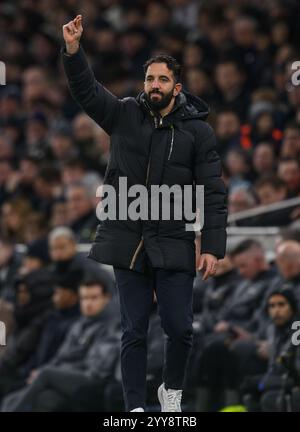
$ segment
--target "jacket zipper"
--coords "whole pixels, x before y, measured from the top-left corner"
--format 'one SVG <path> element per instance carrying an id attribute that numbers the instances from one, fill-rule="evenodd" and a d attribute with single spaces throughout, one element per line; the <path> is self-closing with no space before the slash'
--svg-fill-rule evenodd
<path id="1" fill-rule="evenodd" d="M 143 236 L 142 236 L 140 241 L 135 251 L 130 264 L 130 270 L 132 270 L 136 261 L 138 254 L 142 246 L 144 241 Z M 151 159 L 151 149 L 150 151 L 150 156 L 148 161 L 146 178 L 146 182 L 145 183 L 147 187 L 148 182 L 150 165 Z M 156 130 L 158 127 L 158 121 L 151 109 L 150 112 L 154 119 L 154 123 Z M 162 116 L 160 119 L 159 125 L 161 126 L 162 124 Z"/>
<path id="2" fill-rule="evenodd" d="M 168 161 L 170 158 L 172 153 L 174 140 L 174 126 L 172 125 L 170 125 L 172 133 L 171 143 L 170 145 L 170 149 L 168 157 Z"/>

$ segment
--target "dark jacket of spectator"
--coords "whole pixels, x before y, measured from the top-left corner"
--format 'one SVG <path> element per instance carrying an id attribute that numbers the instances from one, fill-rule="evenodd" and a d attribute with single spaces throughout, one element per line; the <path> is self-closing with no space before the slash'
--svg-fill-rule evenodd
<path id="1" fill-rule="evenodd" d="M 270 285 L 271 280 L 276 276 L 273 270 L 267 270 L 262 272 L 252 281 L 246 280 L 239 283 L 235 290 L 234 294 L 221 314 L 220 319 L 230 322 L 230 324 L 240 326 L 247 329 L 257 309 L 261 307 L 266 292 Z"/>
<path id="2" fill-rule="evenodd" d="M 19 281 L 25 284 L 30 294 L 30 301 L 24 305 L 16 305 L 14 313 L 15 323 L 15 329 L 8 341 L 6 351 L 0 362 L 0 368 L 1 374 L 7 371 L 15 370 L 27 361 L 29 357 L 34 351 L 39 340 L 44 323 L 48 319 L 52 306 L 53 281 L 51 273 L 44 269 L 31 272 Z"/>
<path id="3" fill-rule="evenodd" d="M 54 310 L 49 316 L 42 331 L 40 339 L 35 351 L 26 364 L 22 369 L 23 375 L 28 376 L 31 370 L 39 368 L 51 360 L 55 355 L 59 349 L 72 325 L 79 319 L 80 313 L 78 304 L 77 304 L 67 309 L 59 310 Z"/>

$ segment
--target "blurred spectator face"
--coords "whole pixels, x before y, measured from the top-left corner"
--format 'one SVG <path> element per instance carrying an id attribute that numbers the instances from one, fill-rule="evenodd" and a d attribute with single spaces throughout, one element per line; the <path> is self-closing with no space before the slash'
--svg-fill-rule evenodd
<path id="1" fill-rule="evenodd" d="M 286 128 L 284 132 L 284 135 L 280 153 L 281 157 L 288 157 L 297 158 L 300 154 L 300 128 Z"/>
<path id="2" fill-rule="evenodd" d="M 55 262 L 61 262 L 71 260 L 76 254 L 76 244 L 73 240 L 68 237 L 64 236 L 60 236 L 58 237 L 50 240 L 49 243 L 49 253 L 52 261 Z"/>
<path id="3" fill-rule="evenodd" d="M 256 25 L 255 21 L 250 18 L 246 17 L 240 17 L 234 22 L 233 27 L 233 38 L 236 44 L 243 47 L 249 47 L 254 46 L 255 42 L 256 32 Z"/>
<path id="4" fill-rule="evenodd" d="M 260 114 L 256 122 L 256 129 L 259 134 L 263 135 L 271 133 L 273 128 L 274 128 L 274 123 L 272 115 L 269 113 L 265 112 L 265 113 Z"/>
<path id="5" fill-rule="evenodd" d="M 64 166 L 62 174 L 63 180 L 64 185 L 70 185 L 75 182 L 79 181 L 83 178 L 85 174 L 85 170 L 81 164 L 76 165 L 74 164 L 73 166 L 69 165 Z"/>
<path id="6" fill-rule="evenodd" d="M 216 129 L 216 134 L 218 138 L 223 139 L 229 139 L 238 135 L 240 128 L 240 122 L 238 116 L 233 112 L 222 112 L 217 116 Z"/>
<path id="7" fill-rule="evenodd" d="M 43 237 L 47 235 L 48 229 L 48 220 L 47 220 L 45 215 L 41 213 L 37 212 L 33 212 L 31 213 L 30 213 L 27 219 L 27 225 L 26 229 L 24 233 L 24 239 L 25 243 L 30 243 Z"/>
<path id="8" fill-rule="evenodd" d="M 288 101 L 292 107 L 296 108 L 300 106 L 300 85 L 294 86 L 293 85 L 289 87 L 289 91 L 287 92 L 288 100 Z"/>
<path id="9" fill-rule="evenodd" d="M 90 212 L 93 208 L 93 202 L 87 194 L 87 192 L 84 187 L 78 186 L 70 186 L 67 194 L 67 198 L 69 207 L 70 215 L 73 220 L 75 220 L 84 216 Z"/>
<path id="10" fill-rule="evenodd" d="M 30 303 L 30 293 L 27 287 L 24 283 L 22 283 L 18 285 L 17 292 L 17 304 L 20 306 L 24 306 Z"/>
<path id="11" fill-rule="evenodd" d="M 4 117 L 5 118 L 11 117 L 17 115 L 20 108 L 20 102 L 17 98 L 13 97 L 3 97 L 0 101 L 0 115 Z"/>
<path id="12" fill-rule="evenodd" d="M 153 30 L 155 30 L 163 28 L 167 25 L 170 19 L 170 13 L 168 9 L 162 4 L 158 2 L 150 2 L 148 6 L 147 5 L 146 20 L 147 27 L 148 27 Z"/>
<path id="13" fill-rule="evenodd" d="M 298 242 L 291 240 L 287 240 L 281 242 L 278 246 L 276 252 L 276 263 L 280 273 L 286 280 L 291 279 L 299 275 L 300 271 L 300 245 Z"/>
<path id="14" fill-rule="evenodd" d="M 290 305 L 284 296 L 277 294 L 275 294 L 269 298 L 268 303 L 268 312 L 269 316 L 273 322 L 276 326 L 282 326 L 288 323 L 291 319 L 293 315 L 293 311 Z"/>
<path id="15" fill-rule="evenodd" d="M 10 162 L 3 160 L 5 161 L 1 161 L 0 159 L 0 185 L 2 185 L 9 180 L 10 176 L 13 174 L 13 170 L 11 165 Z"/>
<path id="16" fill-rule="evenodd" d="M 284 21 L 279 21 L 272 25 L 271 34 L 272 40 L 275 45 L 282 45 L 288 41 L 289 35 L 289 31 L 288 24 Z"/>
<path id="17" fill-rule="evenodd" d="M 249 171 L 249 167 L 245 156 L 240 152 L 234 150 L 230 150 L 227 155 L 226 160 L 226 166 L 231 176 L 237 176 L 245 174 Z"/>
<path id="18" fill-rule="evenodd" d="M 43 261 L 36 257 L 25 256 L 22 261 L 22 265 L 19 271 L 21 275 L 24 275 L 37 270 L 43 267 L 44 265 Z"/>
<path id="19" fill-rule="evenodd" d="M 287 192 L 286 188 L 282 188 L 278 189 L 274 188 L 271 184 L 268 185 L 266 184 L 256 189 L 256 193 L 258 197 L 259 201 L 261 205 L 266 205 L 279 202 L 285 199 L 286 199 L 287 193 Z"/>
<path id="20" fill-rule="evenodd" d="M 80 306 L 82 315 L 85 316 L 90 317 L 98 315 L 104 308 L 109 301 L 110 298 L 109 295 L 103 293 L 102 286 L 97 284 L 89 286 L 82 285 L 79 290 Z"/>
<path id="21" fill-rule="evenodd" d="M 201 95 L 210 90 L 211 84 L 208 77 L 205 72 L 199 69 L 194 68 L 187 71 L 186 80 L 187 86 L 189 90 L 192 94 L 200 96 Z"/>
<path id="22" fill-rule="evenodd" d="M 68 204 L 65 202 L 58 202 L 53 205 L 52 208 L 51 226 L 54 227 L 64 226 L 69 225 L 70 221 L 69 208 Z"/>
<path id="23" fill-rule="evenodd" d="M 56 53 L 55 52 L 56 50 L 53 44 L 47 38 L 47 37 L 41 34 L 37 34 L 32 36 L 31 43 L 31 52 L 36 62 L 39 63 L 49 62 L 49 58 L 50 59 L 54 57 Z"/>
<path id="24" fill-rule="evenodd" d="M 9 262 L 13 254 L 13 245 L 7 242 L 5 242 L 0 239 L 0 268 L 5 267 Z"/>
<path id="25" fill-rule="evenodd" d="M 10 233 L 17 233 L 24 225 L 29 214 L 31 210 L 30 206 L 27 202 L 22 200 L 19 200 L 13 203 L 9 202 L 4 203 L 2 207 L 2 223 Z"/>
<path id="26" fill-rule="evenodd" d="M 136 55 L 145 45 L 146 40 L 143 34 L 138 32 L 129 32 L 124 34 L 123 34 L 120 39 L 120 47 L 123 53 L 124 52 L 128 57 L 132 57 Z"/>
<path id="27" fill-rule="evenodd" d="M 44 139 L 45 139 L 48 132 L 48 130 L 47 126 L 44 121 L 41 121 L 37 119 L 32 119 L 27 122 L 26 131 L 26 140 L 29 145 L 33 145 L 38 143 Z"/>
<path id="28" fill-rule="evenodd" d="M 38 164 L 28 159 L 22 159 L 19 166 L 20 180 L 23 183 L 33 183 L 34 180 L 38 172 Z"/>
<path id="29" fill-rule="evenodd" d="M 262 266 L 265 262 L 264 255 L 262 251 L 254 247 L 250 249 L 233 257 L 233 263 L 239 272 L 242 277 L 246 279 L 252 280 L 261 272 Z"/>
<path id="30" fill-rule="evenodd" d="M 10 159 L 12 158 L 14 154 L 14 150 L 13 147 L 9 141 L 3 137 L 0 137 L 0 159 Z"/>
<path id="31" fill-rule="evenodd" d="M 52 299 L 54 305 L 57 310 L 62 310 L 67 309 L 75 305 L 78 301 L 78 294 L 74 291 L 73 290 L 61 287 L 55 287 L 54 292 Z"/>
<path id="32" fill-rule="evenodd" d="M 197 67 L 202 61 L 203 59 L 203 53 L 201 48 L 195 44 L 188 44 L 185 48 L 183 55 L 183 64 L 186 69 Z"/>
<path id="33" fill-rule="evenodd" d="M 272 146 L 266 143 L 261 143 L 255 148 L 253 156 L 253 165 L 256 172 L 260 174 L 265 174 L 273 171 L 275 164 L 275 155 Z"/>
<path id="34" fill-rule="evenodd" d="M 26 102 L 33 102 L 38 99 L 44 97 L 47 89 L 48 85 L 45 73 L 41 68 L 35 67 L 29 67 L 23 74 L 23 95 Z"/>
<path id="35" fill-rule="evenodd" d="M 78 114 L 75 118 L 73 122 L 73 128 L 74 136 L 77 141 L 85 141 L 89 139 L 93 138 L 95 128 L 95 124 L 93 120 L 86 115 L 84 114 Z"/>
<path id="36" fill-rule="evenodd" d="M 50 200 L 53 196 L 53 188 L 54 188 L 53 184 L 49 182 L 45 179 L 39 176 L 37 177 L 36 177 L 34 181 L 34 185 L 35 191 L 39 197 L 46 199 L 50 198 Z"/>
<path id="37" fill-rule="evenodd" d="M 209 40 L 216 50 L 217 49 L 222 49 L 227 42 L 228 42 L 229 34 L 228 26 L 226 22 L 219 22 L 217 23 L 213 23 L 209 26 L 207 35 Z"/>
<path id="38" fill-rule="evenodd" d="M 114 51 L 116 42 L 116 36 L 114 30 L 110 28 L 103 28 L 105 29 L 100 29 L 95 32 L 94 38 L 95 46 L 98 52 L 113 51 Z"/>
<path id="39" fill-rule="evenodd" d="M 287 184 L 288 188 L 292 191 L 297 191 L 300 186 L 300 174 L 299 165 L 297 161 L 295 160 L 289 160 L 287 161 L 280 161 L 278 167 L 278 176 Z"/>
<path id="40" fill-rule="evenodd" d="M 142 20 L 143 20 L 144 16 L 143 12 L 137 7 L 136 7 L 132 6 L 134 7 L 128 9 L 125 11 L 124 12 L 123 18 L 125 23 L 125 27 L 128 28 L 132 26 L 139 25 Z M 152 1 L 151 4 L 148 6 L 152 5 Z"/>
<path id="41" fill-rule="evenodd" d="M 230 193 L 228 200 L 228 208 L 229 214 L 231 214 L 245 210 L 247 210 L 254 207 L 255 203 L 255 201 L 253 197 L 247 190 L 243 189 L 238 189 Z"/>
<path id="42" fill-rule="evenodd" d="M 50 139 L 50 145 L 54 155 L 57 159 L 64 159 L 72 157 L 75 150 L 74 146 L 73 145 L 72 138 L 68 136 L 58 134 L 54 134 Z"/>
<path id="43" fill-rule="evenodd" d="M 230 93 L 228 92 L 234 91 L 242 85 L 243 79 L 242 75 L 237 66 L 234 62 L 229 62 L 225 63 L 221 63 L 216 66 L 215 76 L 217 85 L 221 91 L 221 92 L 226 93 Z"/>

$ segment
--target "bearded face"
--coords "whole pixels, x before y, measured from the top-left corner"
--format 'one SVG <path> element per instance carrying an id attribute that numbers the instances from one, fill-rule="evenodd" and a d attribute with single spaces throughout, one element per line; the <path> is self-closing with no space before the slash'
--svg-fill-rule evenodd
<path id="1" fill-rule="evenodd" d="M 150 107 L 155 111 L 159 111 L 167 107 L 179 92 L 181 88 L 181 85 L 175 82 L 174 76 L 172 71 L 168 68 L 166 63 L 152 63 L 148 68 L 146 73 L 144 87 L 145 97 Z"/>

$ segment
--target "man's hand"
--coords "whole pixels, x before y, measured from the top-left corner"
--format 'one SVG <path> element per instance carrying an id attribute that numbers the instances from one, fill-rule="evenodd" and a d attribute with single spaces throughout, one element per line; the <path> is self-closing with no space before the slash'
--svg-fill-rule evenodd
<path id="1" fill-rule="evenodd" d="M 217 259 L 214 255 L 205 253 L 200 255 L 198 271 L 205 270 L 202 280 L 206 280 L 209 276 L 213 276 L 215 274 L 217 267 Z"/>
<path id="2" fill-rule="evenodd" d="M 257 349 L 257 353 L 260 358 L 264 360 L 267 360 L 269 357 L 269 345 L 267 341 L 257 341 L 256 345 Z"/>
<path id="3" fill-rule="evenodd" d="M 76 18 L 63 26 L 63 35 L 66 45 L 66 49 L 67 53 L 72 55 L 73 54 L 77 52 L 79 48 L 79 42 L 82 35 L 83 30 L 82 23 L 82 15 L 77 15 Z"/>
<path id="4" fill-rule="evenodd" d="M 230 324 L 228 322 L 224 321 L 221 321 L 217 323 L 214 328 L 214 332 L 219 333 L 221 333 L 229 330 Z"/>
<path id="5" fill-rule="evenodd" d="M 30 373 L 30 374 L 26 381 L 28 385 L 33 383 L 32 382 L 37 378 L 38 374 L 39 376 L 40 370 L 38 369 L 33 369 Z"/>

